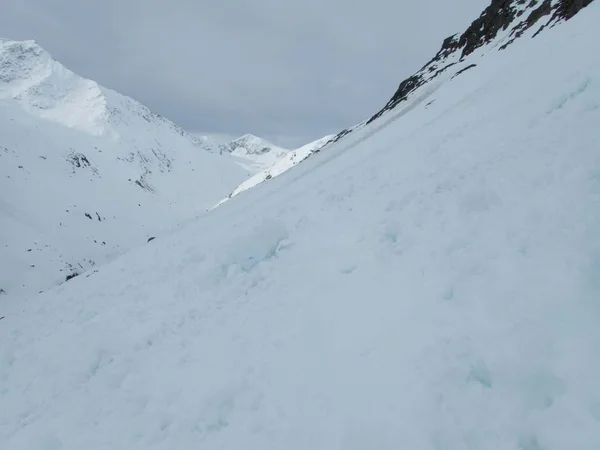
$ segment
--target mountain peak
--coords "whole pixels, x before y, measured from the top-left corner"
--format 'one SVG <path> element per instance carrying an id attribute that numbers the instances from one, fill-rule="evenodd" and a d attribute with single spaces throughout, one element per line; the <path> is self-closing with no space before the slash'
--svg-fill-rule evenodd
<path id="1" fill-rule="evenodd" d="M 264 139 L 252 134 L 244 134 L 244 135 L 220 146 L 221 153 L 230 154 L 234 160 L 251 174 L 257 173 L 270 167 L 281 158 L 288 153 L 289 150 L 279 147 Z"/>
<path id="2" fill-rule="evenodd" d="M 30 114 L 88 134 L 97 136 L 106 135 L 117 138 L 124 125 L 135 127 L 142 126 L 152 130 L 157 127 L 185 136 L 207 151 L 216 152 L 218 146 L 200 142 L 169 120 L 154 113 L 137 101 L 100 85 L 96 82 L 82 77 L 65 67 L 33 40 L 17 41 L 0 38 L 0 99 L 12 99 Z"/>
<path id="3" fill-rule="evenodd" d="M 47 69 L 53 60 L 50 54 L 47 52 L 33 40 L 19 41 L 14 41 L 4 38 L 0 38 L 0 98 L 4 97 L 12 90 L 13 93 L 19 86 L 14 85 L 20 81 L 37 78 L 43 74 L 43 69 Z"/>
<path id="4" fill-rule="evenodd" d="M 284 151 L 286 150 L 264 139 L 252 134 L 247 133 L 242 136 L 235 139 L 226 144 L 224 144 L 223 149 L 231 153 L 237 149 L 242 148 L 246 149 L 247 153 L 254 154 L 261 154 L 270 152 L 274 150 L 277 151 Z"/>
<path id="5" fill-rule="evenodd" d="M 493 0 L 481 14 L 462 34 L 458 33 L 445 39 L 439 52 L 415 74 L 401 82 L 393 96 L 383 108 L 362 125 L 372 122 L 408 99 L 417 89 L 443 74 L 449 77 L 454 77 L 477 66 L 477 62 L 470 56 L 480 51 L 494 49 L 502 51 L 520 38 L 525 36 L 534 37 L 544 30 L 564 21 L 569 20 L 581 10 L 591 4 L 593 0 Z M 353 130 L 342 130 L 335 139 L 339 140 Z"/>
<path id="6" fill-rule="evenodd" d="M 0 99 L 13 99 L 28 112 L 39 117 L 94 135 L 102 135 L 108 131 L 107 120 L 109 113 L 105 90 L 95 82 L 81 77 L 71 71 L 58 62 L 45 50 L 34 41 L 13 41 L 3 38 L 0 42 Z"/>
<path id="7" fill-rule="evenodd" d="M 275 151 L 275 152 L 288 151 L 264 139 L 252 134 L 246 134 L 221 146 L 223 152 L 227 152 L 230 153 L 243 151 L 248 154 L 263 154 Z"/>
<path id="8" fill-rule="evenodd" d="M 265 141 L 265 140 L 255 135 L 248 133 L 245 134 L 234 140 L 234 141 L 241 140 L 256 140 Z"/>
<path id="9" fill-rule="evenodd" d="M 218 155 L 218 145 L 205 138 L 194 137 L 134 100 L 77 75 L 62 65 L 34 41 L 15 41 L 0 39 L 0 219 L 3 241 L 0 257 L 0 287 L 7 296 L 33 291 L 65 281 L 65 275 L 79 274 L 146 242 L 147 235 L 169 227 L 212 204 L 241 182 L 247 174 L 228 158 Z"/>
<path id="10" fill-rule="evenodd" d="M 235 196 L 264 182 L 280 175 L 308 158 L 312 155 L 319 152 L 324 147 L 330 143 L 335 137 L 335 135 L 328 135 L 304 145 L 296 149 L 285 153 L 274 163 L 246 180 L 230 193 L 228 197 L 220 201 L 215 207 L 219 206 Z"/>

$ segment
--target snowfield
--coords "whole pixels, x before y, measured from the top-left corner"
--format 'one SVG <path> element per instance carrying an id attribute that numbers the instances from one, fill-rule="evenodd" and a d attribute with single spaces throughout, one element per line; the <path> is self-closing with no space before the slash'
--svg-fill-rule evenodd
<path id="1" fill-rule="evenodd" d="M 177 449 L 344 450 L 386 449 L 437 450 L 597 450 L 600 446 L 600 133 L 600 44 L 600 3 L 594 2 L 570 21 L 544 31 L 534 39 L 519 39 L 503 52 L 476 52 L 477 66 L 454 77 L 439 78 L 421 88 L 405 102 L 275 178 L 231 200 L 202 217 L 96 270 L 37 296 L 0 302 L 0 448 L 11 450 L 173 450 Z"/>

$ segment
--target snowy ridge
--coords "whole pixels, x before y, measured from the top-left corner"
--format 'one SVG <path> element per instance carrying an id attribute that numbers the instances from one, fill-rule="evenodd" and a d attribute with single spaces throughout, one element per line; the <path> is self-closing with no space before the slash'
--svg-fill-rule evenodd
<path id="1" fill-rule="evenodd" d="M 33 41 L 16 42 L 3 39 L 0 43 L 0 99 L 13 98 L 28 111 L 41 117 L 93 135 L 101 135 L 107 132 L 109 114 L 106 97 L 97 83 L 81 78 L 57 62 L 45 51 Z"/>
<path id="2" fill-rule="evenodd" d="M 231 198 L 236 196 L 241 193 L 285 172 L 304 160 L 313 154 L 318 152 L 336 136 L 334 135 L 329 135 L 306 144 L 295 150 L 290 151 L 279 157 L 277 161 L 264 170 L 252 176 L 237 187 L 234 191 L 230 193 L 228 197 L 220 201 L 215 207 L 221 205 Z"/>
<path id="3" fill-rule="evenodd" d="M 147 238 L 175 225 L 181 220 L 204 211 L 247 176 L 242 170 L 218 152 L 209 140 L 191 136 L 171 122 L 152 113 L 138 102 L 80 77 L 64 67 L 33 41 L 17 42 L 0 40 L 0 226 L 2 230 L 0 260 L 0 289 L 11 295 L 33 293 L 64 281 L 67 275 L 83 272 L 146 242 Z"/>
<path id="4" fill-rule="evenodd" d="M 287 154 L 289 150 L 277 146 L 271 143 L 266 140 L 251 134 L 247 134 L 220 146 L 220 152 L 230 154 L 233 159 L 253 175 L 270 167 Z"/>

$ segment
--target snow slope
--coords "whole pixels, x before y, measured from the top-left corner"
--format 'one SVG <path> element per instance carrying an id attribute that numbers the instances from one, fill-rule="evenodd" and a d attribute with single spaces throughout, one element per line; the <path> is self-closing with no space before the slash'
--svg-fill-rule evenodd
<path id="1" fill-rule="evenodd" d="M 286 173 L 230 201 L 180 231 L 162 237 L 104 267 L 22 303 L 0 302 L 0 431 L 1 449 L 164 449 L 359 450 L 366 449 L 463 450 L 595 450 L 600 448 L 600 327 L 600 155 L 597 125 L 600 121 L 600 70 L 598 28 L 600 3 L 594 2 L 574 18 L 479 61 L 477 68 L 439 85 L 426 102 L 404 102 Z"/>
<path id="2" fill-rule="evenodd" d="M 61 65 L 34 42 L 0 41 L 0 287 L 8 296 L 36 292 L 63 281 L 74 272 L 80 273 L 145 243 L 148 238 L 211 206 L 247 176 L 242 169 L 217 152 L 208 139 L 193 137 L 169 121 L 154 114 L 135 101 L 78 76 Z"/>
<path id="3" fill-rule="evenodd" d="M 274 163 L 264 170 L 252 176 L 246 180 L 230 193 L 229 196 L 219 202 L 216 206 L 221 205 L 231 198 L 243 192 L 277 176 L 290 169 L 313 154 L 318 152 L 328 143 L 335 138 L 335 135 L 329 135 L 306 144 L 295 150 L 290 151 L 281 157 Z"/>
<path id="4" fill-rule="evenodd" d="M 353 132 L 388 114 L 400 105 L 408 102 L 415 106 L 427 100 L 431 104 L 434 100 L 428 98 L 441 86 L 466 72 L 477 68 L 482 58 L 504 51 L 517 41 L 534 38 L 539 34 L 573 17 L 583 8 L 589 5 L 594 0 L 492 0 L 490 4 L 474 22 L 461 34 L 455 34 L 445 39 L 439 52 L 417 72 L 412 76 L 402 81 L 397 90 L 388 103 L 378 112 L 369 119 L 350 128 L 342 130 L 334 139 L 335 143 Z M 404 107 L 404 113 L 408 113 L 412 108 Z"/>
<path id="5" fill-rule="evenodd" d="M 235 161 L 253 175 L 270 167 L 288 154 L 289 150 L 277 146 L 259 137 L 249 134 L 247 134 L 220 146 L 221 153 L 229 153 Z"/>

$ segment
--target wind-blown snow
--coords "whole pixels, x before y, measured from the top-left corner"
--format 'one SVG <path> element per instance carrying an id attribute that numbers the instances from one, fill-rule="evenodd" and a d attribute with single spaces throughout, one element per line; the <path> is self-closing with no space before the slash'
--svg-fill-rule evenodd
<path id="1" fill-rule="evenodd" d="M 23 302 L 0 302 L 0 447 L 12 450 L 49 449 L 174 449 L 349 450 L 378 449 L 595 450 L 600 448 L 600 327 L 600 156 L 597 125 L 600 121 L 600 71 L 599 6 L 596 2 L 570 21 L 482 60 L 476 68 L 427 90 L 427 100 L 408 102 L 274 179 L 226 203 L 179 232 L 160 238 L 93 273 Z"/>
<path id="2" fill-rule="evenodd" d="M 147 239 L 185 219 L 203 212 L 245 178 L 246 173 L 226 157 L 218 155 L 218 147 L 206 139 L 193 137 L 171 122 L 152 113 L 145 107 L 131 99 L 78 76 L 61 65 L 35 43 L 0 40 L 0 289 L 9 296 L 37 292 L 64 281 L 68 275 L 83 272 L 145 243 Z"/>

